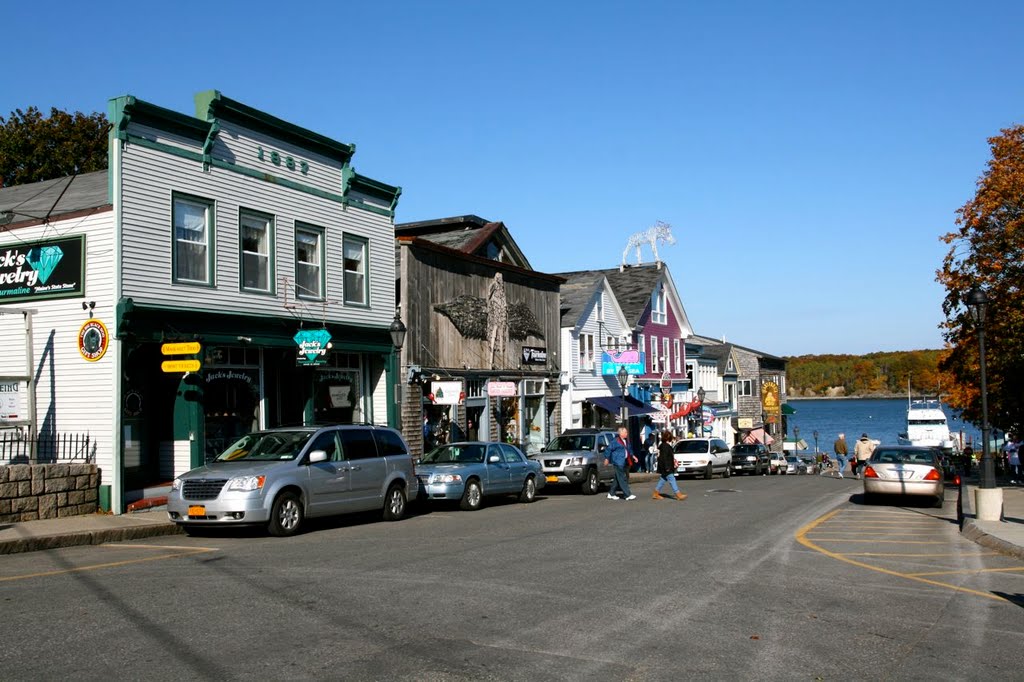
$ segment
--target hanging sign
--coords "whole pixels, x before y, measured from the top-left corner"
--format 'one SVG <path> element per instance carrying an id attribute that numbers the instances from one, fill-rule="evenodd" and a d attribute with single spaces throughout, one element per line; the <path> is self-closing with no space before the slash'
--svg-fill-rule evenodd
<path id="1" fill-rule="evenodd" d="M 769 415 L 776 415 L 780 414 L 781 408 L 779 387 L 777 383 L 772 381 L 763 381 L 761 387 L 761 395 L 762 411 Z"/>
<path id="2" fill-rule="evenodd" d="M 461 381 L 433 381 L 431 384 L 431 392 L 433 403 L 439 405 L 458 405 L 464 396 Z"/>
<path id="3" fill-rule="evenodd" d="M 180 342 L 176 343 L 165 343 L 161 345 L 161 353 L 164 355 L 179 355 L 198 354 L 201 350 L 201 344 L 198 342 Z"/>
<path id="4" fill-rule="evenodd" d="M 646 373 L 645 364 L 645 352 L 634 350 L 626 350 L 621 352 L 607 351 L 602 352 L 602 375 L 616 375 L 621 367 L 624 366 L 629 374 L 636 375 L 642 375 Z"/>
<path id="5" fill-rule="evenodd" d="M 547 362 L 547 353 L 546 348 L 523 346 L 522 349 L 522 364 L 527 365 L 545 365 Z"/>
<path id="6" fill-rule="evenodd" d="M 166 373 L 179 373 L 196 372 L 200 370 L 201 364 L 199 360 L 194 359 L 188 360 L 169 360 L 161 362 L 161 370 Z"/>
<path id="7" fill-rule="evenodd" d="M 107 350 L 109 343 L 109 333 L 104 324 L 99 319 L 88 319 L 80 328 L 78 335 L 78 348 L 82 357 L 89 362 L 95 362 L 101 359 Z"/>
<path id="8" fill-rule="evenodd" d="M 507 381 L 489 381 L 487 384 L 487 395 L 490 397 L 513 397 L 517 395 L 517 386 L 515 382 Z"/>
<path id="9" fill-rule="evenodd" d="M 84 291 L 85 267 L 85 236 L 80 236 L 35 243 L 20 243 L 0 248 L 0 302 L 7 303 L 48 298 L 63 298 L 81 296 Z"/>
<path id="10" fill-rule="evenodd" d="M 325 329 L 317 330 L 299 330 L 293 338 L 298 347 L 297 366 L 316 366 L 325 364 L 327 351 L 331 348 L 331 334 Z"/>

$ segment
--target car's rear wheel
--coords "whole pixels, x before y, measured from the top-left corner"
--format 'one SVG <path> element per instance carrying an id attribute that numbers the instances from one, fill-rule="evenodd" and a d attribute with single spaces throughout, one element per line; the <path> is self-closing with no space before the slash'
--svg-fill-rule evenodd
<path id="1" fill-rule="evenodd" d="M 288 490 L 278 495 L 274 502 L 268 527 L 270 534 L 279 537 L 291 536 L 297 533 L 302 526 L 304 515 L 301 501 L 298 495 Z"/>
<path id="2" fill-rule="evenodd" d="M 708 463 L 705 470 L 704 475 L 704 480 L 711 480 L 713 477 L 713 467 L 711 463 Z"/>
<path id="3" fill-rule="evenodd" d="M 528 476 L 524 483 L 523 489 L 521 491 L 518 500 L 522 503 L 530 503 L 534 501 L 536 494 L 536 482 L 533 476 Z"/>
<path id="4" fill-rule="evenodd" d="M 407 501 L 405 491 L 401 485 L 397 483 L 393 483 L 389 488 L 386 494 L 383 515 L 384 520 L 389 521 L 396 521 L 401 519 L 405 513 Z"/>
<path id="5" fill-rule="evenodd" d="M 581 493 L 585 495 L 591 495 L 595 494 L 599 491 L 600 483 L 598 471 L 592 467 L 588 469 L 585 479 L 581 485 Z"/>
<path id="6" fill-rule="evenodd" d="M 762 468 L 760 464 L 756 464 L 754 472 L 754 475 L 759 476 L 762 474 Z"/>
<path id="7" fill-rule="evenodd" d="M 722 475 L 722 478 L 730 478 L 731 476 L 731 471 L 729 467 L 727 466 L 724 471 Z"/>
<path id="8" fill-rule="evenodd" d="M 474 511 L 480 508 L 482 497 L 482 490 L 479 481 L 472 479 L 466 483 L 464 493 L 460 501 L 460 509 L 468 511 Z"/>

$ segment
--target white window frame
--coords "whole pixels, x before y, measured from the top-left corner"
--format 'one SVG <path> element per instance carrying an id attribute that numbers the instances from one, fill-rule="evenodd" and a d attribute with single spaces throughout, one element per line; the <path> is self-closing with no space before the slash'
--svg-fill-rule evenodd
<path id="1" fill-rule="evenodd" d="M 737 382 L 738 386 L 737 392 L 738 396 L 753 396 L 753 381 L 749 379 L 744 379 Z"/>
<path id="2" fill-rule="evenodd" d="M 177 283 L 212 286 L 214 282 L 215 261 L 214 257 L 214 201 L 175 192 L 172 196 L 171 220 L 172 226 L 172 282 Z M 201 209 L 204 214 L 203 241 L 196 241 L 178 238 L 178 230 L 179 204 Z M 180 274 L 183 259 L 179 253 L 179 243 L 189 245 L 201 245 L 205 253 L 204 264 L 205 276 L 201 278 L 185 277 Z M 188 229 L 182 224 L 181 230 Z"/>
<path id="3" fill-rule="evenodd" d="M 637 335 L 637 340 L 636 349 L 642 354 L 646 356 L 645 337 L 643 333 Z M 647 363 L 645 360 L 644 367 L 644 373 L 648 372 L 647 371 Z"/>
<path id="4" fill-rule="evenodd" d="M 604 294 L 602 291 L 597 298 L 596 307 L 596 315 L 597 321 L 602 323 L 605 321 L 604 308 Z"/>
<path id="5" fill-rule="evenodd" d="M 294 243 L 295 247 L 295 295 L 299 298 L 314 300 L 323 300 L 326 286 L 324 242 L 325 230 L 314 226 L 297 223 L 295 227 Z M 313 236 L 316 240 L 316 263 L 300 260 L 299 235 Z M 307 287 L 300 284 L 300 272 L 303 268 L 310 269 L 316 268 L 317 273 L 316 280 L 318 291 L 312 291 Z"/>
<path id="6" fill-rule="evenodd" d="M 662 352 L 663 350 L 662 363 L 664 372 L 671 373 L 670 339 L 667 337 L 662 338 Z"/>
<path id="7" fill-rule="evenodd" d="M 667 324 L 668 321 L 666 296 L 664 284 L 659 284 L 652 297 L 652 304 L 651 321 L 657 324 Z"/>
<path id="8" fill-rule="evenodd" d="M 346 234 L 343 238 L 342 264 L 343 270 L 343 299 L 345 305 L 369 307 L 369 288 L 368 257 L 369 243 L 366 238 Z M 349 270 L 348 248 L 350 244 L 359 245 L 361 252 L 361 257 L 359 261 L 362 270 Z M 350 276 L 357 276 L 362 278 L 362 284 L 359 298 L 351 297 L 350 284 Z"/>
<path id="9" fill-rule="evenodd" d="M 239 285 L 241 290 L 250 292 L 265 293 L 274 293 L 274 243 L 275 233 L 273 216 L 261 212 L 243 208 L 239 210 Z M 265 244 L 266 252 L 246 250 L 246 242 L 245 231 L 247 227 L 256 227 L 260 225 L 265 232 Z M 266 279 L 266 287 L 246 284 L 247 267 L 246 263 L 247 258 L 261 263 Z"/>
<path id="10" fill-rule="evenodd" d="M 660 373 L 660 364 L 658 354 L 660 350 L 658 346 L 658 337 L 653 335 L 650 337 L 651 361 L 651 372 L 655 374 Z"/>
<path id="11" fill-rule="evenodd" d="M 585 333 L 581 333 L 579 337 L 579 365 L 581 371 L 594 371 L 594 338 L 593 334 Z"/>
<path id="12" fill-rule="evenodd" d="M 674 339 L 673 341 L 675 362 L 674 363 L 674 369 L 676 374 L 682 373 L 682 364 L 681 341 L 680 339 Z"/>

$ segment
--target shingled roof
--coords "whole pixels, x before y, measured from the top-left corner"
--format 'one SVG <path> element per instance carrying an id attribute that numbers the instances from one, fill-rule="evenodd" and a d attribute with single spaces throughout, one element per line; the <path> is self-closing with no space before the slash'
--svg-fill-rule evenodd
<path id="1" fill-rule="evenodd" d="M 533 268 L 512 237 L 507 227 L 501 221 L 488 221 L 478 216 L 470 214 L 445 218 L 395 224 L 395 237 L 414 237 L 471 255 L 481 255 L 480 250 L 487 242 L 493 240 L 507 252 L 513 265 L 529 269 Z"/>
<path id="2" fill-rule="evenodd" d="M 582 316 L 587 305 L 593 296 L 597 287 L 601 285 L 603 278 L 602 274 L 592 271 L 582 271 L 580 272 L 563 274 L 567 281 L 560 288 L 560 301 L 562 326 L 575 326 Z"/>
<path id="3" fill-rule="evenodd" d="M 52 220 L 64 215 L 108 206 L 107 170 L 72 176 L 0 189 L 0 227 L 29 223 L 38 223 L 48 218 Z"/>
<path id="4" fill-rule="evenodd" d="M 660 269 L 654 263 L 635 266 L 628 266 L 623 270 L 616 268 L 600 270 L 579 271 L 557 274 L 571 281 L 584 281 L 589 277 L 599 278 L 606 277 L 619 305 L 630 325 L 636 325 L 647 308 L 656 285 L 668 269 L 663 263 Z"/>

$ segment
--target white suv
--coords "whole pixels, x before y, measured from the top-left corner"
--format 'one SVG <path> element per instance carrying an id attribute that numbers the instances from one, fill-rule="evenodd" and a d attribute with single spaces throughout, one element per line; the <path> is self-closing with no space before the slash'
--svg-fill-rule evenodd
<path id="1" fill-rule="evenodd" d="M 678 440 L 674 446 L 676 474 L 702 475 L 706 479 L 711 479 L 714 473 L 720 473 L 724 479 L 730 477 L 731 454 L 730 449 L 724 440 L 717 438 L 693 438 Z"/>

